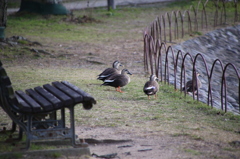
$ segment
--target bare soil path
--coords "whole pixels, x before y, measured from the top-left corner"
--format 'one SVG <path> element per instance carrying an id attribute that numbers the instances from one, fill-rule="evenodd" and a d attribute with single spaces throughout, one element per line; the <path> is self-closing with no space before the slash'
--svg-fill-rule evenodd
<path id="1" fill-rule="evenodd" d="M 170 132 L 175 129 L 164 130 L 166 124 L 153 118 L 144 121 L 131 118 L 137 122 L 135 125 L 130 123 L 126 124 L 120 124 L 117 126 L 111 126 L 88 125 L 80 126 L 76 124 L 76 134 L 78 134 L 79 138 L 83 138 L 87 141 L 93 141 L 88 139 L 102 140 L 107 141 L 101 143 L 89 142 L 90 151 L 96 155 L 92 157 L 87 156 L 83 157 L 77 156 L 61 156 L 60 159 L 73 158 L 99 158 L 97 156 L 118 153 L 114 158 L 129 159 L 210 159 L 214 158 L 231 159 L 236 159 L 240 158 L 240 146 L 232 147 L 229 145 L 229 141 L 239 140 L 239 133 L 234 134 L 225 130 L 219 130 L 224 133 L 220 134 L 216 133 L 214 128 L 208 125 L 201 126 L 196 123 L 195 127 L 181 128 L 182 133 L 178 133 Z M 136 76 L 140 78 L 144 76 L 143 65 L 143 42 L 142 33 L 143 29 L 156 14 L 152 12 L 148 21 L 139 19 L 130 21 L 121 21 L 117 24 L 107 23 L 117 29 L 112 31 L 117 33 L 116 36 L 118 36 L 126 30 L 129 34 L 127 38 L 116 38 L 113 40 L 109 39 L 109 41 L 93 43 L 70 41 L 58 43 L 49 39 L 41 39 L 41 43 L 44 42 L 43 46 L 33 48 L 44 50 L 55 50 L 52 54 L 57 57 L 32 59 L 22 57 L 14 60 L 15 61 L 7 66 L 13 67 L 38 67 L 42 69 L 51 67 L 60 68 L 64 67 L 75 68 L 84 68 L 91 69 L 100 73 L 102 70 L 111 65 L 112 62 L 117 59 L 123 63 L 125 68 L 130 68 L 132 73 Z M 184 129 L 190 129 L 201 134 L 203 131 L 208 133 L 210 137 L 202 139 L 197 136 L 192 136 L 184 132 Z M 160 105 L 159 103 L 150 101 L 148 106 L 156 105 Z M 119 140 L 132 140 L 127 142 L 119 142 Z M 144 117 L 145 113 L 140 112 L 141 117 Z M 120 24 L 129 28 L 118 27 Z M 192 119 L 184 119 L 184 123 Z M 118 102 L 123 105 L 121 99 Z M 41 156 L 35 159 L 45 158 Z M 175 115 L 180 117 L 181 113 Z M 102 109 L 107 108 L 102 105 Z M 96 117 L 99 112 L 95 112 Z M 33 37 L 38 41 L 37 37 Z M 175 123 L 171 123 L 176 127 Z M 124 113 L 125 110 L 120 110 Z M 220 138 L 225 140 L 218 140 Z M 133 103 L 136 101 L 130 101 Z M 116 122 L 118 121 L 114 118 Z"/>

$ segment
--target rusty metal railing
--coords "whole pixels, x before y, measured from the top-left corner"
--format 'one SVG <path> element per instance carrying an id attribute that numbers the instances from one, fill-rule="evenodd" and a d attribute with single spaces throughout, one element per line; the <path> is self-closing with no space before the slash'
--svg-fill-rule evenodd
<path id="1" fill-rule="evenodd" d="M 207 16 L 209 11 L 208 6 L 208 0 L 204 3 L 200 1 L 196 7 L 191 6 L 189 10 L 183 12 L 179 11 L 172 11 L 171 14 L 167 13 L 156 18 L 151 24 L 151 25 L 144 30 L 144 68 L 146 73 L 155 74 L 161 81 L 169 84 L 173 84 L 175 89 L 181 89 L 186 83 L 186 72 L 191 73 L 193 82 L 196 82 L 195 73 L 199 71 L 197 68 L 201 67 L 201 70 L 207 82 L 204 84 L 206 89 L 206 96 L 202 97 L 199 95 L 192 94 L 193 99 L 200 100 L 206 103 L 212 107 L 214 106 L 216 99 L 214 98 L 219 98 L 221 109 L 226 112 L 228 111 L 228 100 L 231 96 L 228 91 L 229 87 L 228 77 L 230 72 L 237 84 L 235 88 L 238 89 L 235 91 L 237 98 L 236 99 L 238 106 L 235 105 L 236 110 L 240 111 L 240 75 L 236 66 L 231 63 L 224 65 L 220 59 L 216 59 L 212 64 L 207 63 L 205 59 L 201 53 L 197 53 L 194 57 L 191 53 L 184 53 L 180 50 L 176 51 L 170 46 L 167 47 L 167 42 L 173 42 L 173 39 L 183 38 L 187 34 L 192 34 L 192 32 L 200 30 L 199 26 L 201 26 L 201 30 L 206 29 L 209 27 L 215 28 L 221 26 L 226 26 L 227 23 L 231 24 L 239 22 L 238 3 L 240 3 L 236 0 L 229 2 L 225 0 L 220 1 L 216 0 L 210 4 L 215 7 L 213 19 Z M 226 9 L 231 6 L 234 10 L 231 16 L 229 16 L 234 18 L 228 18 L 229 14 Z M 220 97 L 214 97 L 213 92 L 217 90 L 220 92 Z M 214 76 L 218 76 L 219 81 L 217 86 Z M 200 92 L 198 86 L 195 91 Z M 220 73 L 222 74 L 216 73 L 216 68 Z M 201 17 L 198 16 L 199 12 L 201 13 Z M 187 17 L 187 21 L 183 19 Z M 184 93 L 187 93 L 185 89 Z"/>
<path id="2" fill-rule="evenodd" d="M 187 35 L 196 34 L 200 31 L 207 30 L 211 28 L 215 28 L 233 24 L 240 21 L 238 10 L 239 10 L 238 0 L 227 1 L 229 0 L 214 0 L 209 2 L 208 0 L 204 3 L 200 0 L 196 7 L 192 6 L 187 10 L 182 11 L 178 10 L 179 11 L 173 11 L 170 13 L 166 12 L 166 13 L 157 17 L 145 30 L 145 31 L 155 39 L 159 39 L 162 42 L 175 42 L 172 40 L 176 39 L 183 38 Z M 227 11 L 229 10 L 235 10 L 233 11 Z"/>

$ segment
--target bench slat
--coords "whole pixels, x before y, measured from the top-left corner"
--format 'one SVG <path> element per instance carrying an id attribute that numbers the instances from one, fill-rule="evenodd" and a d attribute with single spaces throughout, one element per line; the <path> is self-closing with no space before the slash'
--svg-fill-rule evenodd
<path id="1" fill-rule="evenodd" d="M 65 106 L 69 106 L 73 105 L 73 100 L 68 96 L 59 90 L 55 87 L 54 87 L 49 84 L 46 84 L 42 86 L 44 87 L 44 88 L 58 98 L 62 101 L 63 101 Z"/>
<path id="2" fill-rule="evenodd" d="M 41 107 L 45 110 L 43 111 L 47 111 L 54 110 L 54 109 L 53 105 L 49 102 L 43 97 L 32 89 L 27 89 L 26 91 L 28 94 L 30 96 L 41 105 Z"/>
<path id="3" fill-rule="evenodd" d="M 62 108 L 63 104 L 61 101 L 62 100 L 60 100 L 52 94 L 43 88 L 39 86 L 37 87 L 35 87 L 34 90 L 40 94 L 51 103 L 52 103 L 52 104 L 56 110 L 57 109 Z"/>
<path id="4" fill-rule="evenodd" d="M 22 111 L 20 112 L 31 113 L 33 111 L 31 106 L 27 103 L 26 102 L 22 97 L 17 94 L 15 94 L 16 97 L 18 101 L 20 110 Z"/>
<path id="5" fill-rule="evenodd" d="M 67 81 L 63 81 L 60 83 L 62 83 L 72 89 L 79 93 L 83 96 L 83 100 L 86 101 L 90 101 L 94 104 L 96 104 L 96 102 L 92 96 L 91 96 L 87 93 L 82 90 L 78 87 Z"/>
<path id="6" fill-rule="evenodd" d="M 42 111 L 42 107 L 33 99 L 22 91 L 16 91 L 16 95 L 17 94 L 27 103 L 31 106 L 33 113 L 37 113 Z"/>
<path id="7" fill-rule="evenodd" d="M 74 101 L 75 103 L 79 103 L 83 101 L 83 96 L 75 91 L 71 89 L 65 85 L 59 82 L 52 82 L 53 85 L 60 90 L 65 93 L 73 99 L 74 99 Z"/>

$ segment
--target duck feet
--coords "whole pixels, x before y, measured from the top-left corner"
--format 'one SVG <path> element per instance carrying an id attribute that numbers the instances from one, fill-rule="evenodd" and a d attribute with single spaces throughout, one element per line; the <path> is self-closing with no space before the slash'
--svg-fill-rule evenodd
<path id="1" fill-rule="evenodd" d="M 116 87 L 116 91 L 122 93 L 123 93 L 123 92 L 120 87 Z"/>

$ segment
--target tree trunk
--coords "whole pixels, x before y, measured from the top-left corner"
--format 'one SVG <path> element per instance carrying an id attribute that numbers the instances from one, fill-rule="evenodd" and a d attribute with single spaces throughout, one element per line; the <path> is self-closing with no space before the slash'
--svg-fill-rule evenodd
<path id="1" fill-rule="evenodd" d="M 7 0 L 0 0 L 0 40 L 3 40 L 4 38 L 4 31 L 6 26 L 7 20 Z"/>
<path id="2" fill-rule="evenodd" d="M 62 5 L 61 0 L 21 0 L 21 3 L 19 12 L 29 12 L 41 14 L 46 15 L 46 14 L 63 15 L 69 14 L 69 11 Z"/>
<path id="3" fill-rule="evenodd" d="M 113 10 L 117 8 L 116 7 L 114 0 L 109 0 L 107 1 L 108 5 L 108 10 L 109 12 L 112 8 Z"/>

